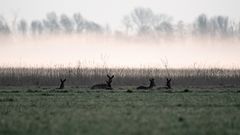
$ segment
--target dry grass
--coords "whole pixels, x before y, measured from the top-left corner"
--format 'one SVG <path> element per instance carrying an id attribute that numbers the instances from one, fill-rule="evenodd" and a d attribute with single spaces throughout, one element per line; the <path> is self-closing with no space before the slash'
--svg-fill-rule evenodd
<path id="1" fill-rule="evenodd" d="M 0 85 L 3 86 L 55 86 L 59 85 L 59 78 L 66 78 L 67 80 L 66 85 L 71 86 L 88 86 L 100 82 L 104 82 L 106 78 L 106 74 L 114 74 L 115 76 L 113 81 L 113 85 L 118 86 L 133 86 L 141 84 L 148 84 L 148 78 L 154 77 L 157 85 L 164 85 L 165 81 L 165 78 L 170 76 L 173 80 L 173 86 L 240 86 L 240 70 L 234 69 L 231 70 L 227 69 L 167 69 L 169 70 L 161 69 L 139 69 L 121 68 L 117 69 L 101 68 L 93 68 L 95 69 L 77 67 L 79 68 L 9 68 L 3 67 L 5 68 L 0 68 Z"/>

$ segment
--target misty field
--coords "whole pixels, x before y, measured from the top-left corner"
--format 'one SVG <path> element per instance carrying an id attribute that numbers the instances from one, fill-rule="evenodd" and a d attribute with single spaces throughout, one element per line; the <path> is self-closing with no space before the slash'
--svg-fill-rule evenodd
<path id="1" fill-rule="evenodd" d="M 149 1 L 139 0 L 123 0 L 119 1 L 107 0 L 90 0 L 86 1 L 80 0 L 43 0 L 39 1 L 1 0 L 0 5 L 0 135 L 240 135 L 240 28 L 239 9 L 240 0 L 183 0 L 179 1 L 153 0 Z"/>
<path id="2" fill-rule="evenodd" d="M 14 135 L 19 134 L 26 135 L 37 134 L 41 135 L 43 134 L 48 135 L 52 134 L 65 135 L 83 134 L 92 135 L 115 135 L 130 134 L 141 135 L 151 134 L 155 135 L 164 134 L 176 134 L 181 135 L 192 134 L 196 135 L 201 134 L 216 134 L 220 135 L 227 134 L 239 134 L 240 130 L 240 95 L 239 88 L 220 88 L 190 89 L 187 91 L 183 88 L 174 88 L 171 92 L 163 90 L 138 91 L 131 87 L 127 87 L 123 88 L 119 87 L 113 90 L 91 90 L 87 88 L 74 88 L 68 87 L 63 90 L 58 90 L 51 87 L 1 87 L 0 92 L 0 134 L 7 135 Z M 133 92 L 127 92 L 128 89 Z"/>

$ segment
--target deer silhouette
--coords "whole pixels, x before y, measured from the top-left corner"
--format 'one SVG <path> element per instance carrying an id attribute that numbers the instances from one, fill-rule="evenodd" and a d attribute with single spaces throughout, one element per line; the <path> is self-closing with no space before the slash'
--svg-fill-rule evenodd
<path id="1" fill-rule="evenodd" d="M 112 80 L 114 77 L 114 75 L 111 76 L 107 74 L 108 80 L 106 80 L 106 83 L 98 84 L 93 85 L 91 88 L 92 89 L 105 89 L 112 90 L 113 89 L 111 85 L 112 81 Z"/>
<path id="2" fill-rule="evenodd" d="M 171 89 L 172 88 L 171 85 L 171 80 L 173 79 L 169 78 L 171 79 L 167 78 L 166 79 L 166 84 L 165 88 L 167 89 Z"/>
<path id="3" fill-rule="evenodd" d="M 61 78 L 60 81 L 61 83 L 59 89 L 64 89 L 64 84 L 66 80 L 67 79 L 62 80 Z"/>
<path id="4" fill-rule="evenodd" d="M 142 90 L 146 89 L 145 90 L 150 89 L 152 89 L 155 85 L 156 87 L 154 80 L 154 78 L 150 78 L 152 79 L 149 79 L 150 83 L 149 86 L 140 86 L 136 88 L 140 90 L 140 89 L 144 89 Z"/>
<path id="5" fill-rule="evenodd" d="M 165 86 L 158 87 L 157 89 L 172 89 L 172 87 L 171 83 L 172 79 L 170 78 L 166 78 L 166 81 Z"/>

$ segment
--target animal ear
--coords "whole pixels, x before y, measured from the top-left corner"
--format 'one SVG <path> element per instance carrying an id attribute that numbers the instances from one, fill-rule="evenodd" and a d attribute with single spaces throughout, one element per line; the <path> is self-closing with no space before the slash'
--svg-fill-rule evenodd
<path id="1" fill-rule="evenodd" d="M 107 73 L 107 77 L 110 78 L 112 78 L 108 75 Z"/>
<path id="2" fill-rule="evenodd" d="M 65 82 L 67 80 L 65 79 L 62 81 Z"/>
<path id="3" fill-rule="evenodd" d="M 61 82 L 64 80 L 60 79 Z"/>
<path id="4" fill-rule="evenodd" d="M 114 77 L 114 75 L 112 75 L 111 79 L 115 78 Z"/>

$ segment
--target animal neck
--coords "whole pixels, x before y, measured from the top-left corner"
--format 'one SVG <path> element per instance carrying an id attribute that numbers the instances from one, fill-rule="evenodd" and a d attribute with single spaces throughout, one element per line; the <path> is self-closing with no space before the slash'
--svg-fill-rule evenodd
<path id="1" fill-rule="evenodd" d="M 111 83 L 107 83 L 105 84 L 109 87 L 111 87 Z"/>
<path id="2" fill-rule="evenodd" d="M 154 83 L 151 82 L 148 88 L 153 88 L 154 87 Z"/>

